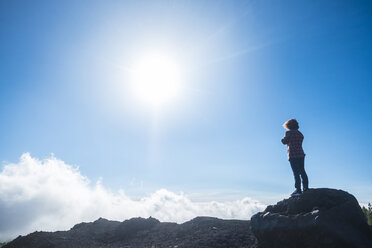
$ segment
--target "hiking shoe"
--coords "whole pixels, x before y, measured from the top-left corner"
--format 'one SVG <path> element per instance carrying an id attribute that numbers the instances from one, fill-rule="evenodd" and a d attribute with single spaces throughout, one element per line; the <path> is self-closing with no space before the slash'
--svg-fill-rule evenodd
<path id="1" fill-rule="evenodd" d="M 303 191 L 304 192 L 308 191 L 310 189 L 308 188 L 304 188 Z"/>
<path id="2" fill-rule="evenodd" d="M 301 193 L 301 190 L 297 190 L 297 189 L 290 195 L 293 196 L 297 196 L 301 195 L 302 191 Z"/>

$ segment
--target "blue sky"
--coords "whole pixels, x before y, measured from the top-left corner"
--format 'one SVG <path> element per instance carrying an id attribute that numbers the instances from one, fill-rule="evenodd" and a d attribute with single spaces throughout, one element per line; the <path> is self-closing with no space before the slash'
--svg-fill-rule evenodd
<path id="1" fill-rule="evenodd" d="M 372 124 L 372 4 L 368 1 L 0 1 L 0 8 L 0 158 L 4 165 L 17 162 L 23 153 L 28 152 L 35 158 L 43 159 L 53 155 L 67 163 L 79 167 L 80 172 L 94 182 L 101 178 L 104 186 L 113 190 L 124 189 L 126 193 L 134 197 L 140 197 L 162 188 L 177 192 L 186 192 L 200 199 L 230 199 L 247 196 L 260 200 L 266 204 L 273 203 L 291 192 L 294 184 L 285 149 L 280 141 L 285 131 L 281 126 L 288 118 L 297 118 L 304 136 L 305 164 L 311 187 L 330 187 L 346 190 L 355 195 L 361 203 L 371 202 L 372 188 L 372 134 L 370 128 Z M 138 102 L 127 86 L 130 79 L 127 72 L 140 57 L 154 51 L 172 55 L 182 71 L 183 88 L 178 97 L 157 113 Z"/>

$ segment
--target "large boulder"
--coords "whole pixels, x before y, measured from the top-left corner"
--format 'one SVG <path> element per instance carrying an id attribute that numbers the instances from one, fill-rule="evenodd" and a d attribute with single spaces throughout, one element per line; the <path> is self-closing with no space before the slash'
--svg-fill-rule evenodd
<path id="1" fill-rule="evenodd" d="M 267 207 L 264 212 L 260 212 L 251 217 L 251 227 L 253 232 L 257 239 L 260 248 L 290 248 L 294 247 L 309 248 L 337 248 L 341 247 L 356 248 L 371 248 L 372 244 L 371 233 L 366 221 L 365 217 L 357 201 L 354 196 L 344 191 L 340 190 L 321 188 L 323 189 L 311 189 L 299 196 L 283 200 L 274 205 Z"/>

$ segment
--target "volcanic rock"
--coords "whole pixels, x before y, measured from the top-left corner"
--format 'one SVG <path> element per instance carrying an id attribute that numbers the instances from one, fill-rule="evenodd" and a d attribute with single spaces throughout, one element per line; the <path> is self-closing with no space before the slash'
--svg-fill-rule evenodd
<path id="1" fill-rule="evenodd" d="M 257 242 L 250 229 L 249 221 L 233 220 L 225 220 L 209 217 L 198 217 L 182 224 L 170 223 L 163 223 L 151 217 L 147 219 L 139 218 L 134 218 L 123 222 L 111 221 L 101 218 L 92 223 L 83 223 L 76 225 L 68 231 L 50 232 L 35 232 L 23 237 L 21 236 L 4 246 L 4 248 L 45 248 L 49 247 L 58 248 L 73 248 L 88 247 L 93 248 L 97 247 L 106 248 L 120 247 L 125 248 L 186 248 L 190 247 L 206 248 L 210 247 L 217 248 L 253 248 Z"/>
<path id="2" fill-rule="evenodd" d="M 275 205 L 269 206 L 262 212 L 255 214 L 251 219 L 251 228 L 258 241 L 258 247 L 263 248 L 293 248 L 297 247 L 306 248 L 338 248 L 342 247 L 353 248 L 372 248 L 372 243 L 371 234 L 364 215 L 357 201 L 353 195 L 341 190 L 329 189 L 324 188 L 322 189 L 311 189 L 297 197 L 292 197 L 279 202 Z"/>

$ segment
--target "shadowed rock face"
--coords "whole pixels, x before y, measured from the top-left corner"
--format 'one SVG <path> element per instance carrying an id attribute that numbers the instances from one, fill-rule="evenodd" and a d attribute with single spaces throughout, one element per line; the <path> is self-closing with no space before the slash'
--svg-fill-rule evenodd
<path id="1" fill-rule="evenodd" d="M 275 205 L 269 206 L 262 212 L 258 213 L 251 218 L 251 224 L 252 230 L 258 240 L 259 247 L 264 248 L 284 248 L 298 247 L 305 248 L 323 248 L 353 247 L 364 248 L 372 247 L 371 234 L 363 213 L 355 197 L 348 193 L 340 190 L 328 189 L 311 189 L 298 197 L 292 197 L 279 202 Z"/>
<path id="2" fill-rule="evenodd" d="M 21 236 L 9 243 L 3 248 L 26 247 L 40 248 L 53 247 L 59 248 L 84 247 L 118 247 L 129 248 L 154 247 L 158 248 L 169 247 L 173 248 L 190 247 L 217 247 L 246 248 L 255 247 L 256 241 L 250 229 L 249 221 L 229 220 L 224 220 L 208 217 L 198 217 L 190 221 L 182 224 L 170 223 L 163 223 L 153 218 L 144 219 L 142 218 L 134 218 L 123 222 L 111 221 L 103 219 L 99 219 L 92 223 L 83 223 L 76 225 L 69 231 L 55 232 L 36 232 L 23 237 Z"/>

